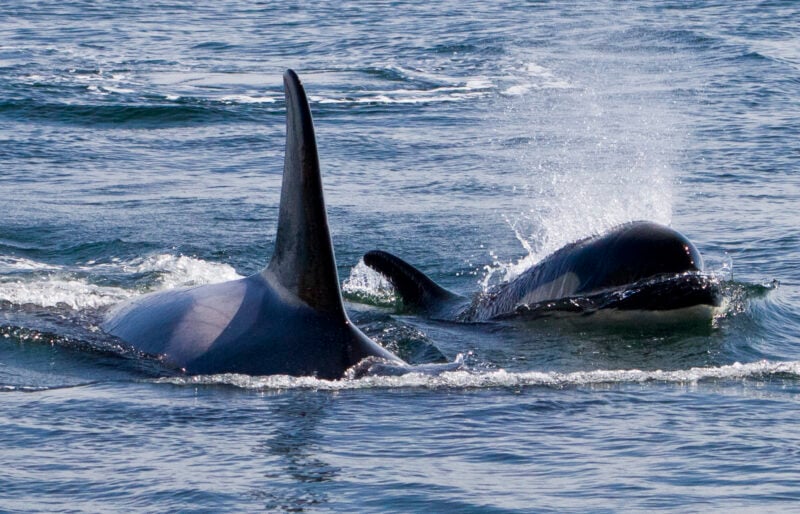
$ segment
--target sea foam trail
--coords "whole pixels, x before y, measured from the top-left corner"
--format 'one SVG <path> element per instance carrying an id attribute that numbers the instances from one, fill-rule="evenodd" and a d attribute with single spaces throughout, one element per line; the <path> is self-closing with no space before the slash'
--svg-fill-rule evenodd
<path id="1" fill-rule="evenodd" d="M 357 379 L 328 381 L 310 377 L 293 377 L 281 375 L 258 377 L 235 374 L 224 374 L 205 376 L 173 377 L 155 379 L 157 383 L 192 386 L 203 385 L 227 385 L 245 389 L 260 390 L 308 389 L 319 390 L 349 390 L 375 388 L 417 388 L 430 389 L 453 388 L 479 388 L 542 387 L 557 388 L 602 385 L 650 383 L 694 384 L 707 381 L 783 378 L 795 380 L 800 378 L 800 361 L 778 362 L 764 360 L 746 364 L 738 363 L 716 367 L 693 368 L 685 370 L 664 371 L 660 370 L 648 371 L 634 369 L 626 370 L 595 370 L 564 373 L 556 372 L 509 372 L 502 370 L 479 372 L 463 370 L 447 371 L 437 374 L 410 372 L 400 376 L 370 376 Z"/>

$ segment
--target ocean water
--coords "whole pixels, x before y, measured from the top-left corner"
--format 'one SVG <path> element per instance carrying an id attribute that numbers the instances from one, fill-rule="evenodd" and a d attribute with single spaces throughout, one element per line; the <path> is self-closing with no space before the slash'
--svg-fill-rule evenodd
<path id="1" fill-rule="evenodd" d="M 7 2 L 0 10 L 0 512 L 224 511 L 243 512 L 455 512 L 790 511 L 800 509 L 800 241 L 797 210 L 800 205 L 800 5 L 793 2 L 383 2 L 180 2 Z M 314 113 L 331 229 L 350 316 L 367 334 L 415 364 L 462 362 L 456 371 L 327 381 L 310 378 L 178 375 L 105 337 L 96 327 L 110 306 L 149 291 L 227 280 L 261 270 L 272 253 L 283 159 L 284 110 L 281 74 L 291 66 L 304 80 Z M 359 259 L 376 247 L 399 254 L 454 291 L 471 295 L 508 279 L 569 241 L 639 218 L 669 224 L 692 239 L 725 286 L 726 302 L 710 322 L 559 318 L 466 325 L 437 322 L 405 314 Z"/>

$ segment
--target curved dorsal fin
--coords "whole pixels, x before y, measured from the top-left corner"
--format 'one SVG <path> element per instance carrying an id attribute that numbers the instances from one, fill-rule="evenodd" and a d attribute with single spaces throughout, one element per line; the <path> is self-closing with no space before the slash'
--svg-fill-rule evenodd
<path id="1" fill-rule="evenodd" d="M 311 112 L 304 89 L 297 74 L 292 70 L 287 70 L 284 75 L 284 83 L 287 114 L 285 159 L 275 248 L 271 261 L 262 274 L 271 274 L 287 289 L 314 309 L 345 317 L 323 195 L 319 162 Z"/>
<path id="2" fill-rule="evenodd" d="M 447 303 L 463 299 L 460 296 L 440 286 L 422 272 L 400 258 L 387 252 L 378 250 L 373 250 L 366 253 L 363 258 L 365 264 L 385 276 L 392 284 L 400 295 L 405 306 L 413 310 L 430 313 L 434 313 L 446 307 Z"/>

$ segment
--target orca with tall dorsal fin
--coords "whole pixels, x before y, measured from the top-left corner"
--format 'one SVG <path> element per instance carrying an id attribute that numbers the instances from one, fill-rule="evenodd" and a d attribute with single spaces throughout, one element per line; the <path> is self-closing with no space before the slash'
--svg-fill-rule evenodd
<path id="1" fill-rule="evenodd" d="M 437 319 L 471 322 L 479 322 L 512 317 L 535 317 L 564 312 L 591 314 L 600 311 L 667 313 L 674 314 L 687 311 L 709 318 L 713 309 L 721 304 L 722 296 L 719 281 L 703 273 L 703 259 L 694 244 L 676 230 L 652 222 L 637 221 L 621 225 L 602 234 L 581 239 L 554 252 L 510 281 L 470 299 L 446 290 L 410 264 L 387 252 L 376 250 L 366 253 L 363 258 L 365 264 L 388 278 L 395 288 L 407 309 Z"/>
<path id="2" fill-rule="evenodd" d="M 335 379 L 341 378 L 348 369 L 368 357 L 376 357 L 400 365 L 405 363 L 362 333 L 348 318 L 343 305 L 324 201 L 316 143 L 311 113 L 303 86 L 294 70 L 287 70 L 284 79 L 287 114 L 285 159 L 276 242 L 272 259 L 263 271 L 243 279 L 185 289 L 159 292 L 136 298 L 113 310 L 101 328 L 139 351 L 157 356 L 190 374 L 240 373 L 254 375 L 280 374 Z"/>

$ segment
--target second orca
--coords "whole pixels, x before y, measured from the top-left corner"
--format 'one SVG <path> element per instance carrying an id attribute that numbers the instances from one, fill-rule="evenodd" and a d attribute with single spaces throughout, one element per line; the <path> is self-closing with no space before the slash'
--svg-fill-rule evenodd
<path id="1" fill-rule="evenodd" d="M 722 301 L 721 287 L 718 280 L 704 273 L 703 259 L 694 244 L 676 230 L 652 222 L 637 221 L 621 225 L 602 234 L 584 238 L 559 249 L 513 279 L 471 299 L 449 291 L 439 285 L 413 266 L 388 252 L 374 250 L 363 255 L 365 264 L 383 275 L 392 283 L 406 309 L 437 319 L 465 322 L 479 322 L 514 317 L 537 317 L 559 313 L 592 314 L 601 310 L 623 312 L 645 311 L 661 313 L 693 312 L 708 316 Z"/>

